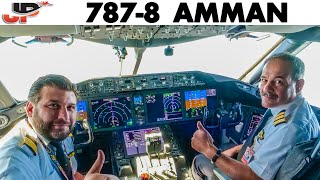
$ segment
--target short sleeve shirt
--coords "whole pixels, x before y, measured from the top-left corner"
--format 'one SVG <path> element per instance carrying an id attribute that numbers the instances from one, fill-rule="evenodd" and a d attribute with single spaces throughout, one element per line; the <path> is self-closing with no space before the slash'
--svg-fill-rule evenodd
<path id="1" fill-rule="evenodd" d="M 302 97 L 298 97 L 296 101 L 289 106 L 285 112 L 286 123 L 278 124 L 276 127 L 273 122 L 275 115 L 270 118 L 263 129 L 264 133 L 264 139 L 259 138 L 259 133 L 255 138 L 254 144 L 251 147 L 254 152 L 253 158 L 248 164 L 251 169 L 259 176 L 264 179 L 273 179 L 276 173 L 283 163 L 289 151 L 293 148 L 295 144 L 306 141 L 318 137 L 319 131 L 319 124 L 312 110 L 309 105 Z M 274 108 L 273 111 L 281 111 L 281 109 L 276 110 Z"/>

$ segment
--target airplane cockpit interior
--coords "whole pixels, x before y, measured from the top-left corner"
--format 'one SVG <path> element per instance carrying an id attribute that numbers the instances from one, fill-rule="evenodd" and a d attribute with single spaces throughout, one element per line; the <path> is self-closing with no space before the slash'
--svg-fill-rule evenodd
<path id="1" fill-rule="evenodd" d="M 260 77 L 264 61 L 269 55 L 284 52 L 288 52 L 295 55 L 301 52 L 312 43 L 320 43 L 320 26 L 314 26 L 157 26 L 94 26 L 80 25 L 78 26 L 0 26 L 0 49 L 3 42 L 10 41 L 21 48 L 25 48 L 33 44 L 53 44 L 57 42 L 61 42 L 68 46 L 79 40 L 103 44 L 112 46 L 120 63 L 126 58 L 127 54 L 126 48 L 134 48 L 136 62 L 131 75 L 119 75 L 100 77 L 92 77 L 79 82 L 75 82 L 79 97 L 76 105 L 77 115 L 73 133 L 76 157 L 78 164 L 78 171 L 84 174 L 88 171 L 95 160 L 99 149 L 103 150 L 105 157 L 102 173 L 112 174 L 122 179 L 160 180 L 164 179 L 193 180 L 190 169 L 193 158 L 198 154 L 190 145 L 193 133 L 197 130 L 196 122 L 200 121 L 212 136 L 216 146 L 223 150 L 243 143 L 261 120 L 266 110 L 262 107 L 259 86 Z M 238 79 L 211 72 L 206 72 L 195 69 L 193 71 L 161 72 L 142 74 L 138 73 L 141 62 L 145 60 L 143 56 L 147 48 L 165 46 L 164 54 L 168 56 L 173 55 L 173 45 L 184 43 L 190 43 L 213 36 L 224 36 L 232 41 L 236 41 L 241 38 L 250 38 L 261 40 L 268 38 L 268 34 L 279 34 L 279 40 L 256 61 L 252 60 L 249 69 Z M 0 80 L 0 137 L 4 136 L 18 121 L 26 117 L 24 109 L 26 102 L 15 99 Z M 313 158 L 319 160 L 319 141 L 314 145 Z M 320 111 L 316 104 L 312 104 L 314 112 L 319 120 Z M 319 177 L 319 173 L 311 176 L 309 172 L 300 176 L 306 178 Z M 229 179 L 226 175 L 215 172 L 220 179 Z M 225 61 L 221 59 L 215 63 L 207 66 L 218 66 Z M 30 37 L 28 41 L 20 41 L 21 36 Z M 265 33 L 265 36 L 254 36 L 255 32 Z M 208 56 L 215 57 L 209 51 Z M 77 60 L 70 57 L 69 61 Z M 14 76 L 14 73 L 6 75 Z M 312 172 L 317 170 L 313 168 Z"/>

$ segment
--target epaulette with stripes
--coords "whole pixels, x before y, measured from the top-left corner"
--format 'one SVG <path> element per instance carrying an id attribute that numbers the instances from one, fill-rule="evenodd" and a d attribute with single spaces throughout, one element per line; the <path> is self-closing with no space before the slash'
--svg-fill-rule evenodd
<path id="1" fill-rule="evenodd" d="M 25 137 L 23 137 L 22 141 L 20 143 L 20 147 L 24 149 L 25 149 L 26 146 L 30 151 L 31 151 L 34 156 L 38 155 L 37 154 L 38 149 L 37 146 L 36 140 L 27 134 Z"/>
<path id="2" fill-rule="evenodd" d="M 70 134 L 68 135 L 70 138 L 73 144 L 74 140 L 74 137 L 72 133 L 68 133 Z"/>
<path id="3" fill-rule="evenodd" d="M 274 122 L 273 123 L 275 127 L 280 124 L 285 123 L 287 122 L 285 118 L 285 110 L 281 110 L 283 111 L 280 111 L 274 119 Z"/>
<path id="4" fill-rule="evenodd" d="M 72 151 L 72 152 L 68 154 L 68 158 L 70 159 L 71 158 L 75 155 L 75 151 Z"/>

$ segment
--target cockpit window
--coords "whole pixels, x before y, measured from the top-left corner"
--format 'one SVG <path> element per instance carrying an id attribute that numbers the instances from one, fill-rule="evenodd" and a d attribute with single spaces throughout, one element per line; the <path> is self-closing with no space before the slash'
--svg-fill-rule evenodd
<path id="1" fill-rule="evenodd" d="M 205 39 L 198 41 L 175 45 L 173 56 L 163 56 L 164 47 L 148 49 L 144 56 L 145 60 L 141 62 L 139 73 L 147 73 L 164 72 L 187 71 L 198 70 L 211 73 L 223 75 L 234 78 L 239 78 L 253 63 L 281 37 L 274 34 L 268 38 L 258 41 L 255 39 L 245 38 L 236 40 L 234 39 L 230 40 L 224 36 L 218 36 Z M 266 35 L 266 33 L 255 33 L 258 37 Z"/>
<path id="2" fill-rule="evenodd" d="M 303 91 L 303 94 L 310 104 L 320 107 L 320 93 L 318 92 L 320 88 L 319 81 L 319 63 L 320 54 L 319 50 L 320 46 L 320 43 L 314 42 L 307 47 L 301 52 L 297 56 L 302 59 L 304 61 L 306 70 L 305 73 L 305 83 Z"/>
<path id="3" fill-rule="evenodd" d="M 29 89 L 32 83 L 40 76 L 52 73 L 62 74 L 69 78 L 74 82 L 80 82 L 88 79 L 109 76 L 119 76 L 121 64 L 112 47 L 113 46 L 79 40 L 75 40 L 73 44 L 67 47 L 65 43 L 45 43 L 43 44 L 35 43 L 26 48 L 20 47 L 9 40 L 1 44 L 2 57 L 7 57 L 1 61 L 1 69 L 0 74 L 1 80 L 8 89 L 12 96 L 19 100 L 25 100 Z M 174 56 L 164 56 L 164 47 L 147 48 L 143 56 L 138 73 L 139 74 L 198 70 L 211 73 L 224 75 L 229 77 L 238 78 L 267 50 L 281 37 L 275 34 L 263 33 L 254 33 L 258 38 L 242 38 L 230 40 L 224 36 L 217 36 L 187 43 L 173 45 L 174 49 Z M 128 54 L 122 65 L 121 75 L 131 75 L 134 69 L 135 63 L 135 56 L 133 48 L 127 48 Z M 16 38 L 17 41 L 27 41 L 29 38 L 21 39 Z"/>

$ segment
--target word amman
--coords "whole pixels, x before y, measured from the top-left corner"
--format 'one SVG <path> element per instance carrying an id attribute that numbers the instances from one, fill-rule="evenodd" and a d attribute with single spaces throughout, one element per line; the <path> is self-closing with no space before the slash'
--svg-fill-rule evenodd
<path id="1" fill-rule="evenodd" d="M 243 8 L 242 3 L 236 2 L 233 9 L 229 3 L 223 3 L 222 8 L 221 14 L 219 17 L 218 13 L 216 3 L 210 3 L 207 7 L 207 9 L 203 3 L 197 3 L 197 7 L 194 18 L 191 14 L 187 3 L 180 3 L 176 14 L 173 22 L 178 23 L 182 20 L 187 20 L 187 22 L 202 22 L 200 21 L 208 22 L 212 17 L 212 22 L 252 22 L 254 19 L 262 23 L 265 22 L 274 22 L 274 14 L 278 18 L 280 22 L 287 22 L 287 3 L 281 3 L 281 10 L 278 9 L 274 3 L 267 3 L 267 10 L 264 12 L 268 12 L 266 17 L 261 9 L 260 4 L 256 2 L 251 4 L 249 11 L 245 15 Z M 238 19 L 238 21 L 235 20 Z"/>

